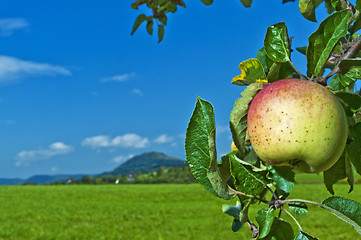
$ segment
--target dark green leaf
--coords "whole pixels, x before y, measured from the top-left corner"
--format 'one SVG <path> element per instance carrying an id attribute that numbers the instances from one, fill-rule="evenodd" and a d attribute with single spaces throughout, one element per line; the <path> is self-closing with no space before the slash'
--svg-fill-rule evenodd
<path id="1" fill-rule="evenodd" d="M 323 172 L 324 183 L 328 191 L 333 195 L 334 195 L 333 185 L 338 182 L 338 181 L 346 178 L 346 167 L 345 160 L 346 162 L 345 156 L 345 152 L 344 152 L 339 159 L 332 167 L 327 170 Z"/>
<path id="2" fill-rule="evenodd" d="M 264 41 L 264 46 L 266 53 L 271 60 L 275 62 L 286 62 L 290 60 L 290 46 L 287 28 L 284 22 L 283 22 L 275 24 L 269 27 L 268 27 Z"/>
<path id="3" fill-rule="evenodd" d="M 295 238 L 294 233 L 291 224 L 284 220 L 279 218 L 275 218 L 274 222 L 273 222 L 271 230 L 267 237 L 261 240 L 291 240 Z"/>
<path id="4" fill-rule="evenodd" d="M 340 90 L 345 88 L 349 86 L 353 87 L 353 84 L 359 79 L 361 79 L 361 68 L 360 66 L 356 66 L 348 69 L 346 73 L 342 74 L 339 74 L 332 78 L 331 81 L 330 86 L 335 90 Z"/>
<path id="5" fill-rule="evenodd" d="M 149 19 L 151 20 L 148 20 L 146 27 L 146 29 L 148 33 L 148 34 L 152 35 L 153 33 L 153 23 L 154 25 L 153 19 Z"/>
<path id="6" fill-rule="evenodd" d="M 301 54 L 306 55 L 307 49 L 307 47 L 297 47 L 296 50 L 301 53 Z"/>
<path id="7" fill-rule="evenodd" d="M 299 8 L 302 15 L 307 19 L 313 22 L 316 22 L 315 11 L 316 6 L 315 5 L 315 0 L 299 0 Z"/>
<path id="8" fill-rule="evenodd" d="M 361 106 L 361 96 L 357 94 L 346 92 L 336 92 L 335 95 L 339 98 L 341 102 L 344 106 L 346 111 L 346 113 L 348 116 L 352 116 Z"/>
<path id="9" fill-rule="evenodd" d="M 134 23 L 133 28 L 131 34 L 132 36 L 134 33 L 138 28 L 147 18 L 147 16 L 143 14 L 140 14 L 136 19 Z"/>
<path id="10" fill-rule="evenodd" d="M 237 201 L 237 205 L 236 206 L 225 204 L 222 205 L 222 211 L 228 215 L 229 215 L 235 218 L 236 219 L 240 219 L 241 217 L 242 206 L 240 202 Z"/>
<path id="11" fill-rule="evenodd" d="M 156 19 L 160 20 L 158 21 L 164 25 L 168 24 L 167 23 L 167 16 L 164 14 L 161 15 L 157 17 L 159 18 Z"/>
<path id="12" fill-rule="evenodd" d="M 342 4 L 340 0 L 331 0 L 331 4 L 336 11 L 339 11 L 343 9 Z"/>
<path id="13" fill-rule="evenodd" d="M 304 232 L 300 231 L 299 233 L 294 240 L 317 240 L 319 239 L 315 238 Z"/>
<path id="14" fill-rule="evenodd" d="M 269 82 L 271 83 L 281 79 L 287 79 L 291 77 L 293 75 L 294 71 L 294 70 L 289 63 L 290 62 L 284 62 L 286 63 L 277 62 L 279 63 L 274 63 L 270 69 L 270 70 L 267 77 L 268 81 Z"/>
<path id="15" fill-rule="evenodd" d="M 290 169 L 280 167 L 269 165 L 268 168 L 272 174 L 272 178 L 276 184 L 277 189 L 281 190 L 284 193 L 288 195 L 291 191 L 295 183 L 295 173 Z"/>
<path id="16" fill-rule="evenodd" d="M 244 7 L 248 8 L 251 7 L 253 0 L 240 0 L 240 1 L 244 6 Z"/>
<path id="17" fill-rule="evenodd" d="M 256 57 L 261 63 L 265 72 L 268 73 L 270 69 L 274 62 L 268 57 L 264 49 L 264 48 L 265 47 L 261 48 L 258 52 Z"/>
<path id="18" fill-rule="evenodd" d="M 244 90 L 241 94 L 242 94 L 242 98 L 237 99 L 236 103 L 234 105 L 230 118 L 230 127 L 232 134 L 233 140 L 236 146 L 240 152 L 244 155 L 249 152 L 245 146 L 244 146 L 246 134 L 247 126 L 247 116 L 249 105 L 260 89 L 261 90 L 263 87 L 263 82 L 257 82 L 250 85 L 246 88 Z"/>
<path id="19" fill-rule="evenodd" d="M 353 67 L 357 66 L 360 67 L 361 65 L 361 58 L 353 58 L 351 59 L 345 59 L 340 62 L 339 67 L 342 72 L 342 73 L 346 73 L 348 71 Z"/>
<path id="20" fill-rule="evenodd" d="M 227 180 L 223 178 L 218 168 L 216 163 L 213 161 L 211 166 L 207 174 L 207 176 L 214 190 L 218 197 L 228 200 L 229 200 L 236 196 L 235 195 L 232 191 L 230 191 L 229 187 L 227 184 Z"/>
<path id="21" fill-rule="evenodd" d="M 267 183 L 266 175 L 267 171 L 256 168 L 250 164 L 242 161 L 236 157 L 235 152 L 232 152 L 228 154 L 231 166 L 231 174 L 234 179 L 234 183 L 237 189 L 238 190 L 246 194 L 254 196 L 260 194 L 264 190 Z"/>
<path id="22" fill-rule="evenodd" d="M 340 11 L 333 14 L 327 18 L 320 24 L 318 29 L 309 37 L 309 45 L 307 49 L 307 64 L 308 72 L 318 77 L 321 76 L 322 70 L 323 67 L 328 60 L 332 53 L 332 51 L 336 45 L 342 37 L 346 36 L 350 17 L 350 11 Z"/>
<path id="23" fill-rule="evenodd" d="M 265 237 L 269 234 L 271 230 L 272 224 L 275 218 L 275 210 L 272 208 L 261 208 L 257 213 L 255 217 L 257 222 L 259 225 L 259 238 L 261 238 L 261 239 Z"/>
<path id="24" fill-rule="evenodd" d="M 258 80 L 265 80 L 266 78 L 261 62 L 257 59 L 249 59 L 240 63 L 239 68 L 241 71 L 241 75 L 235 76 L 232 80 L 232 84 L 239 85 L 241 86 L 248 85 L 257 81 Z"/>
<path id="25" fill-rule="evenodd" d="M 170 12 L 175 13 L 177 10 L 177 6 L 176 4 L 172 2 L 168 2 L 168 4 L 166 6 L 167 11 L 165 12 Z"/>
<path id="26" fill-rule="evenodd" d="M 347 156 L 350 160 L 358 173 L 361 175 L 361 122 L 357 123 L 357 124 L 350 128 L 350 133 L 352 138 L 352 142 L 349 143 L 346 147 Z"/>
<path id="27" fill-rule="evenodd" d="M 229 191 L 226 181 L 221 178 L 217 163 L 217 158 L 215 142 L 215 127 L 213 106 L 208 102 L 203 100 L 198 97 L 195 108 L 187 128 L 185 144 L 186 158 L 192 173 L 198 182 L 203 185 L 206 189 L 224 199 L 230 199 L 235 195 Z"/>
<path id="28" fill-rule="evenodd" d="M 239 219 L 233 219 L 232 226 L 232 231 L 235 232 L 239 231 L 241 229 L 242 225 L 243 225 Z"/>
<path id="29" fill-rule="evenodd" d="M 158 25 L 158 43 L 162 41 L 163 40 L 165 31 L 164 30 L 164 25 Z"/>
<path id="30" fill-rule="evenodd" d="M 292 202 L 288 204 L 291 211 L 295 213 L 296 214 L 300 215 L 304 215 L 308 213 L 308 208 L 306 204 L 301 202 Z"/>
<path id="31" fill-rule="evenodd" d="M 201 0 L 203 4 L 208 6 L 213 4 L 213 0 Z"/>
<path id="32" fill-rule="evenodd" d="M 361 205 L 358 203 L 352 200 L 347 199 L 340 197 L 330 197 L 323 201 L 322 204 L 326 206 L 329 211 L 344 221 L 350 224 L 354 227 L 357 232 L 361 234 Z"/>

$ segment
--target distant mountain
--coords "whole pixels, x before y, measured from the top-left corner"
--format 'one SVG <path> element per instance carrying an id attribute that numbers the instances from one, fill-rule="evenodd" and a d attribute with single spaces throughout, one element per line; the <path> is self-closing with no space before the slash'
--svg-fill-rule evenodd
<path id="1" fill-rule="evenodd" d="M 178 158 L 168 156 L 163 153 L 155 152 L 144 153 L 133 157 L 113 170 L 109 172 L 105 172 L 99 175 L 101 176 L 110 175 L 121 175 L 139 173 L 146 173 L 151 172 L 156 170 L 160 167 L 178 167 L 186 165 L 186 161 L 182 160 Z"/>
<path id="2" fill-rule="evenodd" d="M 63 174 L 65 175 L 35 175 L 27 179 L 13 178 L 15 179 L 7 178 L 0 178 L 0 185 L 12 185 L 31 184 L 41 184 L 52 183 L 58 181 L 65 181 L 70 178 L 76 179 L 76 180 L 80 179 L 85 175 L 83 174 L 77 174 L 73 175 L 69 174 L 70 175 Z"/>
<path id="3" fill-rule="evenodd" d="M 111 171 L 100 174 L 86 174 L 92 177 L 97 176 L 122 175 L 138 173 L 147 173 L 152 172 L 156 170 L 160 167 L 164 167 L 168 168 L 173 167 L 178 167 L 186 165 L 186 161 L 173 157 L 168 156 L 163 153 L 155 152 L 147 152 L 133 157 L 118 167 Z M 0 185 L 10 185 L 33 184 L 43 184 L 52 183 L 57 181 L 61 182 L 65 182 L 67 179 L 72 178 L 76 180 L 81 179 L 85 174 L 67 174 L 69 175 L 63 174 L 65 175 L 36 175 L 26 179 L 15 178 L 13 179 L 4 178 L 0 178 Z"/>

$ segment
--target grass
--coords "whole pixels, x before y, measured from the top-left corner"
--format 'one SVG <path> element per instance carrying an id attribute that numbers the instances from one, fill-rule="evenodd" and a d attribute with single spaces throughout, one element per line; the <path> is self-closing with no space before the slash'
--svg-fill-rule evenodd
<path id="1" fill-rule="evenodd" d="M 103 240 L 122 239 L 202 239 L 251 239 L 251 234 L 246 225 L 236 234 L 230 230 L 232 218 L 222 213 L 221 207 L 222 203 L 235 204 L 235 199 L 228 202 L 213 196 L 197 184 L 189 185 L 79 185 L 57 186 L 0 186 L 0 239 L 10 240 L 15 239 L 70 239 Z M 320 239 L 360 239 L 360 235 L 350 226 L 327 212 L 316 207 L 310 206 L 307 216 L 297 216 L 304 230 Z M 310 185 L 298 184 L 293 191 L 292 198 L 305 198 L 319 202 L 330 196 L 323 185 L 314 184 Z M 353 193 L 347 195 L 348 185 L 340 184 L 335 187 L 336 194 L 356 200 L 361 199 L 361 185 L 356 185 Z M 254 215 L 256 210 L 252 210 L 250 215 Z"/>

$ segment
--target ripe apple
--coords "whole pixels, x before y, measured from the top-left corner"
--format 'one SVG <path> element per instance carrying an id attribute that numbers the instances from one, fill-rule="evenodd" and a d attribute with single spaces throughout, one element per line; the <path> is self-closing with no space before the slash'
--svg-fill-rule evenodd
<path id="1" fill-rule="evenodd" d="M 315 173 L 327 170 L 338 160 L 344 149 L 347 138 L 347 120 L 343 107 L 336 97 L 325 87 L 310 81 L 295 79 L 285 79 L 274 82 L 268 85 L 257 94 L 251 103 L 248 113 L 247 122 L 248 132 L 251 144 L 257 154 L 262 160 L 274 165 L 291 167 L 297 172 Z"/>

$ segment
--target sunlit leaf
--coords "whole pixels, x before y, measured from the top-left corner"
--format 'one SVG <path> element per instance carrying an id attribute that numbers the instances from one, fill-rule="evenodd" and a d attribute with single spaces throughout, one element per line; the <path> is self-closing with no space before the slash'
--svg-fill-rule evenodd
<path id="1" fill-rule="evenodd" d="M 307 19 L 313 22 L 316 22 L 315 10 L 316 6 L 315 5 L 315 0 L 299 0 L 299 9 L 302 15 Z"/>
<path id="2" fill-rule="evenodd" d="M 290 169 L 280 167 L 269 165 L 268 168 L 272 174 L 272 178 L 276 184 L 277 189 L 288 195 L 291 191 L 295 183 L 295 173 Z"/>
<path id="3" fill-rule="evenodd" d="M 350 11 L 339 11 L 326 18 L 319 26 L 319 27 L 309 38 L 309 45 L 307 49 L 307 64 L 308 72 L 318 77 L 321 75 L 323 66 L 325 65 L 332 53 L 332 51 L 336 45 L 342 37 L 346 36 L 350 17 Z"/>
<path id="4" fill-rule="evenodd" d="M 244 162 L 240 161 L 236 156 L 234 152 L 227 154 L 229 158 L 231 165 L 231 175 L 235 181 L 234 183 L 236 187 L 239 191 L 249 195 L 253 195 L 254 196 L 260 194 L 264 190 L 267 183 L 266 175 L 267 171 L 261 171 L 257 169 L 253 166 Z"/>
<path id="5" fill-rule="evenodd" d="M 288 34 L 286 26 L 284 22 L 281 22 L 268 27 L 264 41 L 264 46 L 266 53 L 270 59 L 274 61 L 275 62 L 286 62 L 290 60 L 290 46 Z"/>
<path id="6" fill-rule="evenodd" d="M 264 84 L 263 82 L 255 82 L 250 85 L 246 88 L 244 90 L 241 94 L 243 94 L 241 98 L 237 99 L 232 110 L 230 118 L 230 127 L 232 135 L 233 140 L 236 146 L 241 153 L 245 155 L 248 153 L 246 146 L 244 145 L 245 141 L 247 126 L 247 115 L 249 106 L 251 102 L 258 92 L 260 90 L 263 88 Z"/>
<path id="7" fill-rule="evenodd" d="M 261 239 L 265 237 L 269 234 L 271 230 L 272 224 L 275 218 L 275 210 L 272 208 L 261 208 L 257 213 L 255 217 L 257 222 L 259 225 L 259 238 L 261 238 Z"/>
<path id="8" fill-rule="evenodd" d="M 308 213 L 308 208 L 306 204 L 301 202 L 293 202 L 288 204 L 291 211 L 295 213 L 296 214 L 300 215 L 304 215 Z"/>
<path id="9" fill-rule="evenodd" d="M 323 201 L 322 204 L 327 207 L 326 209 L 344 221 L 350 224 L 354 227 L 357 232 L 361 234 L 361 205 L 355 201 L 335 196 L 336 197 L 331 197 Z"/>
<path id="10" fill-rule="evenodd" d="M 186 133 L 185 147 L 186 153 L 186 158 L 192 173 L 198 182 L 203 185 L 206 189 L 220 197 L 226 199 L 230 199 L 235 196 L 229 189 L 225 181 L 221 176 L 217 163 L 217 158 L 215 142 L 215 127 L 213 106 L 209 102 L 205 101 L 198 97 L 197 102 L 188 126 Z"/>
<path id="11" fill-rule="evenodd" d="M 266 79 L 264 71 L 261 62 L 257 59 L 249 59 L 240 63 L 239 68 L 241 71 L 241 75 L 236 76 L 232 79 L 232 83 L 241 86 L 248 85 L 257 81 L 258 80 L 264 80 Z"/>

